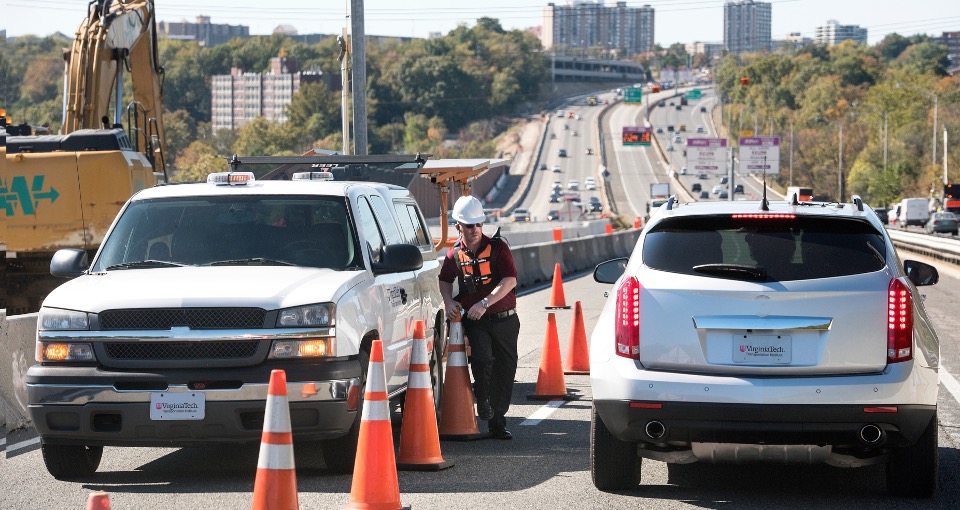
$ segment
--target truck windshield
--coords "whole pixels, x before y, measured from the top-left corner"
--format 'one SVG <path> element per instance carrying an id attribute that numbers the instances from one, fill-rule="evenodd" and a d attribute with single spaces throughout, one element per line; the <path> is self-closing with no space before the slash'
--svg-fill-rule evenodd
<path id="1" fill-rule="evenodd" d="M 290 265 L 337 269 L 361 267 L 355 234 L 350 227 L 345 199 L 338 197 L 253 195 L 234 195 L 227 197 L 184 197 L 137 201 L 132 202 L 119 219 L 117 225 L 105 241 L 100 255 L 93 266 L 94 271 L 167 267 L 174 265 Z M 141 264 L 142 261 L 170 262 L 174 264 Z"/>

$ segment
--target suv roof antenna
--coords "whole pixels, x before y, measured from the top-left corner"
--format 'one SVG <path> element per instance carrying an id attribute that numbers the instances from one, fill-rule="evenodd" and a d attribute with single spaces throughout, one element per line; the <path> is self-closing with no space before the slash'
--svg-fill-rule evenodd
<path id="1" fill-rule="evenodd" d="M 760 209 L 763 211 L 769 211 L 769 203 L 767 199 L 766 171 L 766 157 L 764 157 L 763 170 L 763 190 L 762 199 L 760 205 Z"/>

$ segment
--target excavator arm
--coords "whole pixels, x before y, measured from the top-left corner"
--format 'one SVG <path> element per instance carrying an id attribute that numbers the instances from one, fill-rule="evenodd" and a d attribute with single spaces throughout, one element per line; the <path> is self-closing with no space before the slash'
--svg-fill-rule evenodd
<path id="1" fill-rule="evenodd" d="M 64 108 L 62 135 L 81 129 L 94 129 L 110 127 L 122 124 L 123 113 L 127 111 L 130 136 L 139 151 L 144 153 L 153 165 L 155 171 L 165 173 L 164 150 L 164 129 L 162 119 L 162 81 L 163 69 L 158 60 L 157 36 L 154 0 L 92 0 L 88 7 L 88 14 L 79 27 L 72 47 L 66 53 Z M 130 72 L 133 89 L 132 101 L 125 107 L 123 103 L 123 81 L 122 74 L 125 69 Z"/>

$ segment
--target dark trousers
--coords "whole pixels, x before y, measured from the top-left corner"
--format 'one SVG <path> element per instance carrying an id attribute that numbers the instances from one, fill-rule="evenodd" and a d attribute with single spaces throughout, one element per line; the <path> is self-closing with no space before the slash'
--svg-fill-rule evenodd
<path id="1" fill-rule="evenodd" d="M 470 344 L 470 364 L 474 380 L 474 394 L 479 403 L 489 398 L 494 416 L 488 423 L 491 430 L 501 430 L 505 428 L 506 422 L 505 415 L 509 409 L 518 361 L 517 345 L 521 322 L 516 314 L 503 319 L 493 320 L 482 318 L 478 320 L 463 319 L 464 332 Z"/>

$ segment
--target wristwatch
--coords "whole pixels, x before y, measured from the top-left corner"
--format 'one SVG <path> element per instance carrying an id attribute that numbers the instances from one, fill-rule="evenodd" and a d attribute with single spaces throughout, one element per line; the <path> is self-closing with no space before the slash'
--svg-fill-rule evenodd
<path id="1" fill-rule="evenodd" d="M 486 298 L 484 298 L 480 300 L 480 304 L 482 305 L 484 309 L 488 309 L 489 305 L 489 304 Z"/>

